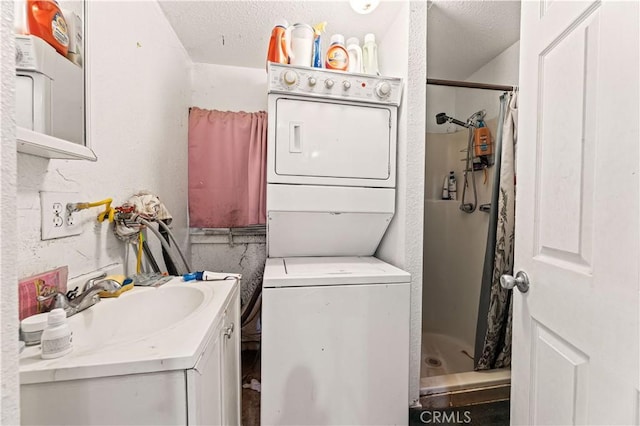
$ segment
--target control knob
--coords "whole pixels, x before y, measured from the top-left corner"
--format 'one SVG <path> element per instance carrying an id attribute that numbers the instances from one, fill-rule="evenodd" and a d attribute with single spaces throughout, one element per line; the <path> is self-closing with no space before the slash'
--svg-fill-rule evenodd
<path id="1" fill-rule="evenodd" d="M 378 97 L 382 99 L 386 98 L 390 95 L 391 89 L 391 85 L 387 82 L 383 81 L 378 83 L 375 88 L 375 92 Z"/>
<path id="2" fill-rule="evenodd" d="M 351 85 L 352 84 L 348 81 L 344 81 L 343 83 L 343 87 L 345 91 L 346 90 L 350 89 Z"/>
<path id="3" fill-rule="evenodd" d="M 331 89 L 333 87 L 334 83 L 332 79 L 326 79 L 325 82 L 325 86 L 327 89 Z"/>
<path id="4" fill-rule="evenodd" d="M 288 70 L 283 72 L 282 78 L 285 84 L 289 86 L 292 86 L 297 83 L 298 79 L 298 76 L 296 72 L 292 70 Z"/>
<path id="5" fill-rule="evenodd" d="M 316 84 L 316 79 L 313 77 L 309 77 L 308 80 L 308 85 L 311 86 L 315 86 Z"/>

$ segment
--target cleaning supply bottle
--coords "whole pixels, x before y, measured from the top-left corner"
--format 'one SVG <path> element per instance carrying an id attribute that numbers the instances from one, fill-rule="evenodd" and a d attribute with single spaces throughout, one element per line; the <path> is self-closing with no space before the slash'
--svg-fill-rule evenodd
<path id="1" fill-rule="evenodd" d="M 347 40 L 346 46 L 349 59 L 348 70 L 350 72 L 359 73 L 363 73 L 362 60 L 362 50 L 359 45 L 359 41 L 357 37 L 352 37 Z"/>
<path id="2" fill-rule="evenodd" d="M 326 53 L 326 58 L 325 67 L 329 69 L 346 71 L 348 69 L 349 59 L 347 51 L 344 44 L 344 36 L 340 34 L 334 34 L 331 38 L 331 44 Z"/>
<path id="3" fill-rule="evenodd" d="M 285 21 L 281 21 L 276 24 L 272 30 L 267 56 L 267 67 L 269 62 L 288 64 L 288 54 L 286 46 L 285 37 L 286 28 L 288 27 L 288 23 Z"/>
<path id="4" fill-rule="evenodd" d="M 61 357 L 71 352 L 73 348 L 72 343 L 72 334 L 66 318 L 66 314 L 63 309 L 57 308 L 49 312 L 47 319 L 47 328 L 42 332 L 41 343 L 42 350 L 41 357 L 44 359 L 51 359 Z"/>
<path id="5" fill-rule="evenodd" d="M 478 122 L 479 127 L 475 129 L 474 136 L 474 154 L 478 157 L 491 155 L 493 152 L 492 141 L 491 134 L 489 128 L 485 124 L 483 120 Z"/>
<path id="6" fill-rule="evenodd" d="M 442 200 L 449 200 L 449 192 L 448 188 L 449 184 L 449 180 L 447 175 L 445 175 L 442 190 Z"/>
<path id="7" fill-rule="evenodd" d="M 27 33 L 39 37 L 55 48 L 62 56 L 67 56 L 69 43 L 69 36 L 67 24 L 63 14 L 56 1 L 52 0 L 26 0 L 26 29 Z"/>
<path id="8" fill-rule="evenodd" d="M 377 46 L 375 40 L 375 35 L 371 33 L 365 35 L 363 48 L 362 49 L 362 55 L 363 67 L 364 73 L 369 74 L 376 75 L 380 75 L 378 64 L 378 55 Z"/>
<path id="9" fill-rule="evenodd" d="M 457 198 L 457 182 L 455 176 L 454 171 L 450 171 L 450 173 L 448 177 L 448 185 L 449 199 L 452 200 L 456 200 Z"/>
<path id="10" fill-rule="evenodd" d="M 312 67 L 317 68 L 323 68 L 322 58 L 321 35 L 325 30 L 327 22 L 322 22 L 313 26 L 314 32 L 314 43 L 313 52 Z"/>

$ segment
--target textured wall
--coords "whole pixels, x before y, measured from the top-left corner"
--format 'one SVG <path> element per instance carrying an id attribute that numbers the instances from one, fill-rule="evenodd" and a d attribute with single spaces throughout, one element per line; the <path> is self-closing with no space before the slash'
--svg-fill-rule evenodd
<path id="1" fill-rule="evenodd" d="M 239 111 L 254 112 L 267 110 L 267 71 L 263 68 L 250 68 L 198 63 L 194 63 L 191 73 L 191 105 L 207 109 L 216 109 L 224 111 Z"/>
<path id="2" fill-rule="evenodd" d="M 174 217 L 172 227 L 183 248 L 187 247 L 186 187 L 187 183 L 187 116 L 190 94 L 189 72 L 190 60 L 156 2 L 91 2 L 90 7 L 88 43 L 89 47 L 90 126 L 91 145 L 99 159 L 96 163 L 61 160 L 50 160 L 23 154 L 18 157 L 18 226 L 20 237 L 18 248 L 18 265 L 19 277 L 68 264 L 70 276 L 75 276 L 121 260 L 124 252 L 123 244 L 114 237 L 110 225 L 94 223 L 98 209 L 81 212 L 83 235 L 47 241 L 40 241 L 40 214 L 39 191 L 56 191 L 79 192 L 83 200 L 97 200 L 112 196 L 117 205 L 142 188 L 158 194 Z M 114 30 L 113 23 L 121 21 L 123 15 L 136 25 L 126 25 Z M 152 236 L 150 241 L 157 244 Z"/>
<path id="3" fill-rule="evenodd" d="M 313 25 L 327 20 L 327 31 L 322 38 L 323 52 L 329 46 L 331 34 L 342 33 L 346 39 L 352 36 L 357 36 L 362 44 L 365 33 L 373 32 L 378 36 L 384 34 L 402 6 L 400 1 L 382 1 L 374 13 L 363 15 L 354 12 L 346 0 L 301 1 L 283 0 L 204 1 L 194 2 L 167 0 L 160 0 L 161 5 L 194 62 L 264 69 L 271 31 L 276 23 L 286 20 L 289 24 L 302 23 Z"/>
<path id="4" fill-rule="evenodd" d="M 16 264 L 16 243 L 17 239 L 16 224 L 16 168 L 14 99 L 15 51 L 13 33 L 13 2 L 1 1 L 0 6 L 0 164 L 0 338 L 1 351 L 0 362 L 0 424 L 19 424 L 18 340 L 18 314 Z"/>
<path id="5" fill-rule="evenodd" d="M 466 81 L 503 85 L 518 85 L 519 61 L 519 41 L 506 49 L 482 67 L 473 73 Z M 449 88 L 449 90 L 454 92 L 456 113 L 460 119 L 464 120 L 479 109 L 486 109 L 487 113 L 487 118 L 497 118 L 499 111 L 499 96 L 503 93 L 499 91 L 459 88 Z"/>
<path id="6" fill-rule="evenodd" d="M 414 405 L 418 403 L 419 393 L 421 328 L 423 235 L 425 120 L 426 100 L 425 96 L 426 66 L 426 3 L 415 1 L 405 3 L 405 10 L 389 25 L 390 29 L 378 46 L 381 52 L 387 52 L 386 56 L 381 53 L 381 69 L 387 74 L 404 77 L 405 89 L 398 124 L 398 160 L 396 206 L 396 214 L 376 254 L 382 259 L 410 272 L 412 276 L 410 341 L 410 387 L 409 391 L 410 403 Z M 392 56 L 388 52 L 394 52 Z"/>
<path id="7" fill-rule="evenodd" d="M 253 68 L 195 63 L 191 72 L 191 106 L 228 111 L 239 111 L 254 112 L 267 109 L 267 74 L 264 68 Z M 230 245 L 226 236 L 193 235 L 191 239 L 192 267 L 196 270 L 225 271 L 243 274 L 243 283 L 241 297 L 243 305 L 247 302 L 256 286 L 261 286 L 266 256 L 266 244 L 265 236 L 234 237 L 234 245 Z"/>
<path id="8" fill-rule="evenodd" d="M 233 245 L 229 244 L 228 236 L 191 235 L 192 266 L 194 270 L 206 270 L 220 272 L 239 273 L 243 275 L 241 294 L 241 300 L 243 305 L 248 302 L 254 290 L 262 284 L 266 255 L 266 245 L 264 236 L 235 236 Z"/>

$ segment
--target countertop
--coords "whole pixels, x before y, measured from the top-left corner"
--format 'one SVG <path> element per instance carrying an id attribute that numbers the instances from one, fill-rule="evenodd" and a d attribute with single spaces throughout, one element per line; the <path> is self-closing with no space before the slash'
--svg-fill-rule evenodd
<path id="1" fill-rule="evenodd" d="M 136 287 L 122 294 L 118 298 L 104 299 L 88 309 L 67 319 L 74 335 L 73 351 L 61 358 L 45 360 L 40 357 L 40 345 L 26 347 L 20 356 L 20 385 L 37 383 L 145 373 L 193 368 L 223 319 L 224 309 L 238 289 L 237 280 L 203 282 L 199 281 L 185 283 L 179 276 L 158 288 Z M 120 317 L 114 321 L 113 328 L 124 331 L 117 338 L 92 335 L 91 324 L 94 317 L 108 311 L 112 318 L 117 303 L 136 296 L 142 303 L 146 294 L 183 286 L 192 286 L 203 292 L 203 301 L 190 315 L 145 335 L 129 334 L 128 330 L 135 329 L 136 315 L 163 316 L 163 312 L 154 311 L 152 306 L 146 305 L 138 312 L 127 312 L 128 318 Z"/>

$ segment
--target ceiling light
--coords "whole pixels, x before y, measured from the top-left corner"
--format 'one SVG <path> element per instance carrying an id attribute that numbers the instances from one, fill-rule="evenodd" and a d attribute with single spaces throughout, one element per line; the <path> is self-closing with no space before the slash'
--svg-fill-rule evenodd
<path id="1" fill-rule="evenodd" d="M 370 13 L 377 7 L 381 0 L 349 0 L 351 6 L 353 10 L 360 14 L 366 14 Z"/>

